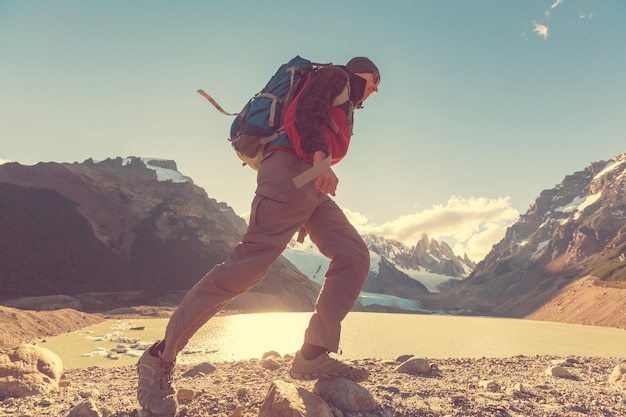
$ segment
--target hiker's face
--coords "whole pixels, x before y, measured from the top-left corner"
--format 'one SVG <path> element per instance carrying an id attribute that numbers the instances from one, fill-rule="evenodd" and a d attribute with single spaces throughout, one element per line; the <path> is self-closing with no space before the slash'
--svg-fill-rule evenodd
<path id="1" fill-rule="evenodd" d="M 380 78 L 379 74 L 371 73 L 357 73 L 357 75 L 366 80 L 366 85 L 363 97 L 361 101 L 365 102 L 368 97 L 372 94 L 378 92 L 378 86 L 380 82 Z"/>

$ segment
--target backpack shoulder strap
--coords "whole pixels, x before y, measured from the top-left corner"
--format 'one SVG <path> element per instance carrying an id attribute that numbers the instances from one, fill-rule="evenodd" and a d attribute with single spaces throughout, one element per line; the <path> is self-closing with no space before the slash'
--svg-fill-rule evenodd
<path id="1" fill-rule="evenodd" d="M 337 107 L 343 104 L 348 101 L 349 101 L 350 93 L 350 87 L 349 80 L 346 85 L 342 91 L 333 101 L 331 106 L 333 107 Z"/>
<path id="2" fill-rule="evenodd" d="M 346 85 L 339 95 L 335 97 L 330 107 L 337 107 L 344 104 L 344 103 L 349 102 L 350 92 L 350 82 L 348 74 L 346 72 L 347 80 Z M 340 130 L 332 118 L 329 118 L 328 122 L 332 130 L 336 133 Z M 352 114 L 354 107 L 352 103 L 350 103 L 350 107 L 348 112 L 348 116 L 349 120 L 352 120 Z"/>

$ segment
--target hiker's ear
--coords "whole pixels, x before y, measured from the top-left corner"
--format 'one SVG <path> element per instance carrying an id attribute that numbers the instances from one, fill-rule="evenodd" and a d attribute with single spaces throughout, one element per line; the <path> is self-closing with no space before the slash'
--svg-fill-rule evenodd
<path id="1" fill-rule="evenodd" d="M 356 73 L 356 75 L 362 78 L 366 81 L 366 85 L 364 91 L 363 97 L 361 101 L 363 102 L 367 100 L 371 94 L 378 92 L 378 85 L 380 81 L 380 76 L 376 73 L 368 72 L 366 73 Z"/>

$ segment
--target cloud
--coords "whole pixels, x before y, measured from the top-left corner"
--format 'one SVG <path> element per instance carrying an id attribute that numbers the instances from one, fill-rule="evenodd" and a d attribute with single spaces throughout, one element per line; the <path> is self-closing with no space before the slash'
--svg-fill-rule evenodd
<path id="1" fill-rule="evenodd" d="M 559 5 L 563 3 L 563 0 L 556 0 L 550 7 L 550 8 L 545 11 L 545 16 L 548 17 L 550 16 L 552 10 L 559 6 Z"/>
<path id="2" fill-rule="evenodd" d="M 249 223 L 250 215 L 251 215 L 250 211 L 247 212 L 240 215 L 239 216 L 244 219 L 244 220 L 248 225 Z"/>
<path id="3" fill-rule="evenodd" d="M 549 34 L 549 28 L 547 24 L 539 23 L 533 20 L 533 25 L 534 27 L 533 32 L 544 38 L 544 40 L 548 38 Z M 544 13 L 546 20 L 550 21 L 552 18 L 552 11 L 564 3 L 564 0 L 555 0 L 552 4 Z M 591 20 L 592 14 L 587 12 L 579 11 L 577 15 L 578 19 L 576 20 Z M 575 25 L 575 22 L 571 22 L 568 26 L 572 29 Z"/>
<path id="4" fill-rule="evenodd" d="M 493 199 L 483 198 L 464 198 L 452 196 L 445 205 L 436 205 L 431 208 L 413 214 L 402 216 L 397 219 L 379 225 L 371 223 L 363 214 L 345 209 L 346 216 L 361 234 L 372 234 L 399 241 L 409 246 L 414 246 L 424 233 L 440 242 L 444 241 L 452 247 L 457 254 L 462 256 L 465 252 L 472 259 L 477 261 L 482 259 L 489 251 L 493 245 L 503 238 L 507 227 L 519 218 L 519 212 L 510 206 L 510 197 Z"/>
<path id="5" fill-rule="evenodd" d="M 557 0 L 551 5 L 550 9 L 554 9 L 558 6 L 563 3 L 563 0 Z"/>
<path id="6" fill-rule="evenodd" d="M 549 34 L 549 29 L 547 25 L 543 24 L 533 21 L 533 25 L 534 27 L 533 32 L 537 33 L 539 36 L 543 37 L 544 40 L 548 38 Z M 551 13 L 555 8 L 562 4 L 564 0 L 555 0 L 550 7 L 546 10 L 544 14 L 547 19 L 550 19 Z"/>
<path id="7" fill-rule="evenodd" d="M 535 21 L 533 21 L 534 29 L 532 30 L 538 34 L 538 35 L 544 37 L 542 38 L 547 39 L 549 35 L 549 31 L 548 26 L 539 23 Z"/>

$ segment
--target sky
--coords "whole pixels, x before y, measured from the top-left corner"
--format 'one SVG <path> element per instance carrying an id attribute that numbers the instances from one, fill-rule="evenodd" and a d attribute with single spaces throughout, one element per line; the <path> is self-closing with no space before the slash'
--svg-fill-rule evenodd
<path id="1" fill-rule="evenodd" d="M 320 0 L 313 2 L 281 1 L 190 1 L 0 0 L 0 161 L 31 165 L 41 162 L 78 162 L 128 156 L 170 159 L 212 198 L 228 203 L 240 216 L 248 213 L 255 186 L 255 171 L 240 165 L 227 140 L 232 119 L 217 112 L 196 90 L 203 88 L 229 112 L 238 112 L 249 98 L 261 89 L 279 66 L 297 54 L 316 62 L 344 64 L 354 56 L 368 56 L 382 72 L 379 90 L 355 115 L 354 134 L 348 156 L 333 168 L 340 181 L 335 199 L 361 232 L 378 234 L 413 246 L 424 232 L 478 262 L 504 235 L 506 228 L 526 212 L 542 190 L 552 188 L 567 176 L 597 161 L 611 159 L 626 151 L 626 2 L 621 0 L 421 1 Z"/>

